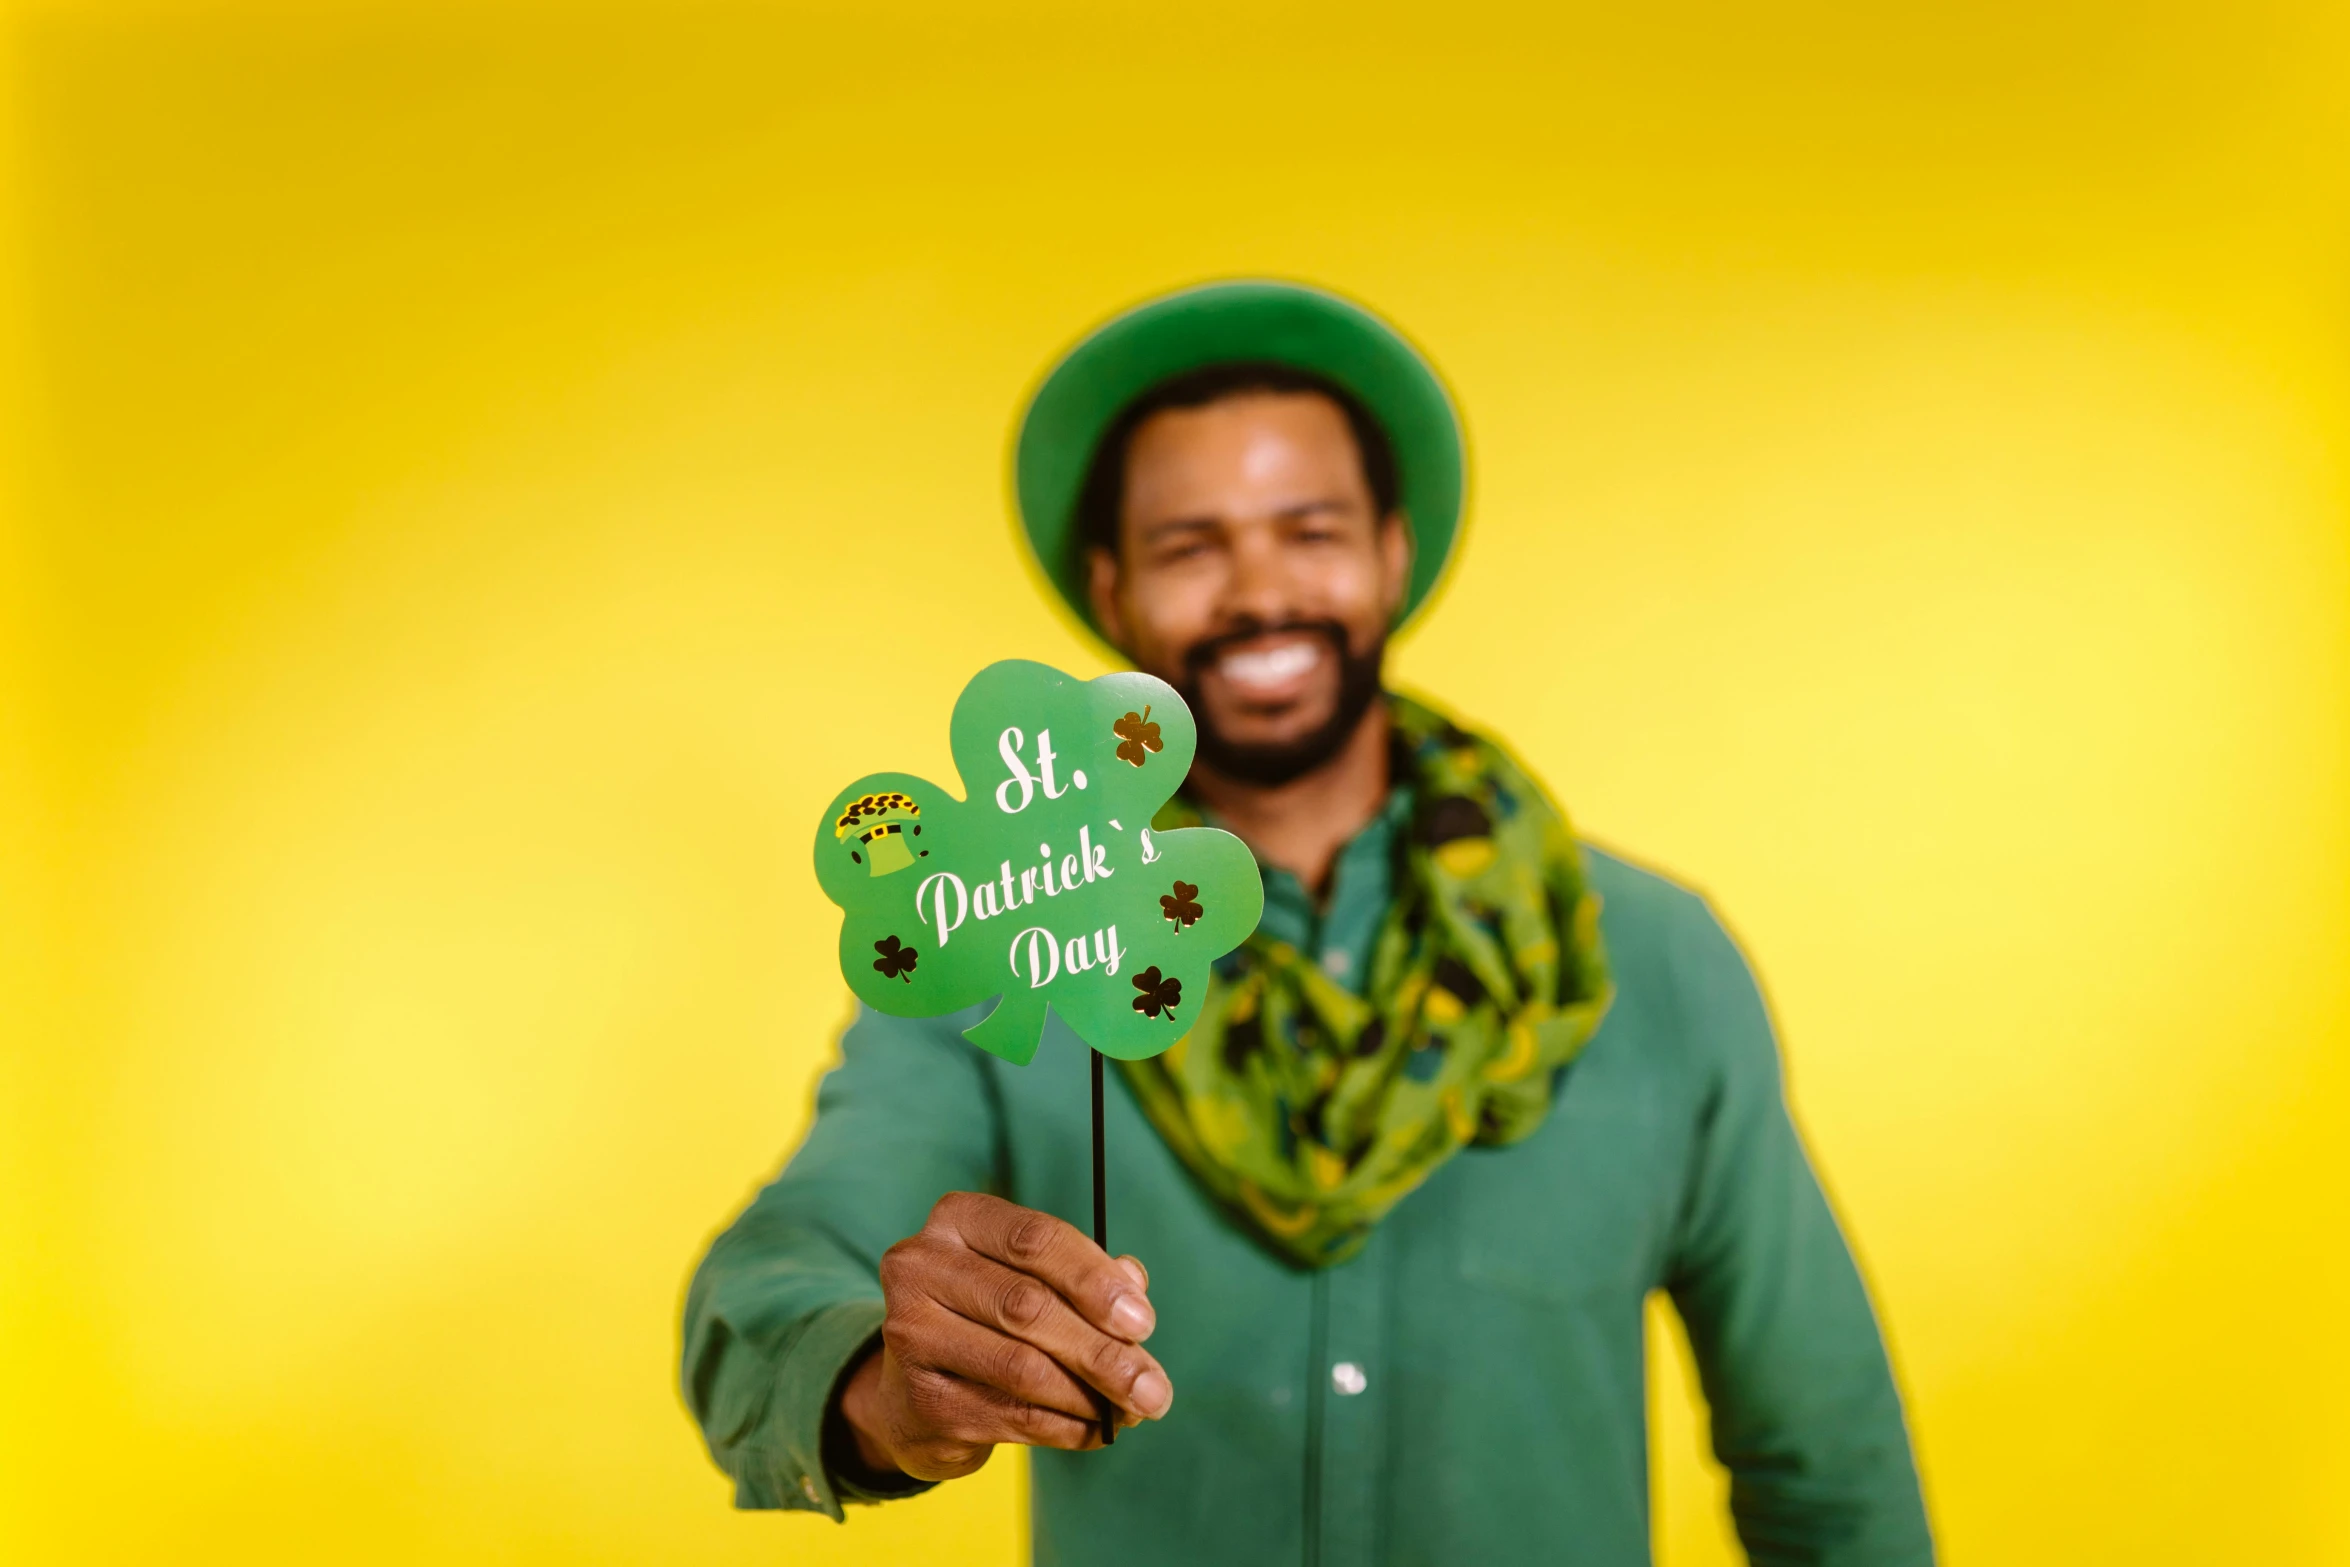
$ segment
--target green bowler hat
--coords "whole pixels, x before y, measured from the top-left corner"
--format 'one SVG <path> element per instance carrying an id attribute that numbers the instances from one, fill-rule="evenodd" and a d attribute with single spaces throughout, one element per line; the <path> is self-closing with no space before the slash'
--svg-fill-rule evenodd
<path id="1" fill-rule="evenodd" d="M 1250 280 L 1209 284 L 1162 296 L 1116 317 L 1085 338 L 1052 369 L 1030 403 L 1020 428 L 1015 457 L 1015 492 L 1026 537 L 1049 581 L 1083 622 L 1094 629 L 1077 531 L 1077 503 L 1094 448 L 1124 406 L 1163 380 L 1204 366 L 1237 361 L 1270 361 L 1321 374 L 1354 394 L 1387 431 L 1399 469 L 1400 501 L 1414 540 L 1413 573 L 1396 623 L 1407 621 L 1435 588 L 1452 553 L 1461 523 L 1465 470 L 1463 436 L 1451 397 L 1428 361 L 1389 324 L 1362 307 L 1326 291 L 1290 283 Z"/>

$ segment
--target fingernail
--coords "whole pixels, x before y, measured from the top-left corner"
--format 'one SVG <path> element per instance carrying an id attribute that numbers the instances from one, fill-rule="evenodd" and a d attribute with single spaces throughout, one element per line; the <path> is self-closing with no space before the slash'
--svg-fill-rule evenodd
<path id="1" fill-rule="evenodd" d="M 1162 1418 L 1172 1404 L 1172 1390 L 1167 1378 L 1155 1371 L 1150 1371 L 1137 1378 L 1131 1389 L 1130 1396 L 1135 1407 L 1153 1419 Z"/>
<path id="2" fill-rule="evenodd" d="M 1138 1342 L 1147 1337 L 1155 1325 L 1155 1317 L 1146 1303 L 1139 1297 L 1132 1294 L 1121 1294 L 1110 1309 L 1109 1318 L 1112 1330 L 1128 1340 Z"/>

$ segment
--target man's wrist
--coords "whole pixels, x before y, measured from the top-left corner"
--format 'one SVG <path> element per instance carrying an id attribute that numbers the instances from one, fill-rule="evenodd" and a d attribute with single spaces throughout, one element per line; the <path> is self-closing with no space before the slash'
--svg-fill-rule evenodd
<path id="1" fill-rule="evenodd" d="M 881 1404 L 881 1375 L 886 1348 L 877 1340 L 853 1362 L 839 1381 L 826 1424 L 826 1463 L 843 1471 L 843 1477 L 865 1489 L 903 1486 L 908 1480 L 888 1444 Z"/>

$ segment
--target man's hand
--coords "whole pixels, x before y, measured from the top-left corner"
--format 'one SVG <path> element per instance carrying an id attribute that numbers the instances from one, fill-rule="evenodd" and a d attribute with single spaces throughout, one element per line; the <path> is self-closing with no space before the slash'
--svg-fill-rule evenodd
<path id="1" fill-rule="evenodd" d="M 1076 1450 L 1100 1444 L 1094 1389 L 1107 1396 L 1121 1425 L 1162 1417 L 1172 1403 L 1172 1385 L 1160 1364 L 1139 1346 L 1155 1326 L 1146 1270 L 1133 1257 L 1110 1258 L 1079 1230 L 1056 1218 L 985 1194 L 952 1193 L 938 1201 L 922 1231 L 890 1248 L 879 1266 L 887 1311 L 880 1350 L 856 1369 L 843 1391 L 841 1409 L 867 1465 L 932 1481 L 958 1477 L 979 1469 L 998 1442 Z"/>

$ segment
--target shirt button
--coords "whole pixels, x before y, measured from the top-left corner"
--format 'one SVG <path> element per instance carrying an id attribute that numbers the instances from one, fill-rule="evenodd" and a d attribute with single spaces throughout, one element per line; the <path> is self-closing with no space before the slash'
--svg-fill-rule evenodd
<path id="1" fill-rule="evenodd" d="M 1341 950 L 1334 949 L 1325 952 L 1322 956 L 1321 963 L 1327 973 L 1337 977 L 1342 977 L 1348 973 L 1352 966 L 1352 960 L 1349 954 Z"/>
<path id="2" fill-rule="evenodd" d="M 1367 1377 L 1362 1367 L 1352 1361 L 1340 1361 L 1332 1367 L 1331 1378 L 1335 1391 L 1342 1396 L 1351 1396 L 1361 1394 L 1367 1388 Z"/>
<path id="3" fill-rule="evenodd" d="M 800 1488 L 803 1494 L 811 1504 L 821 1505 L 821 1499 L 818 1487 L 812 1476 L 803 1475 L 800 1482 Z"/>

